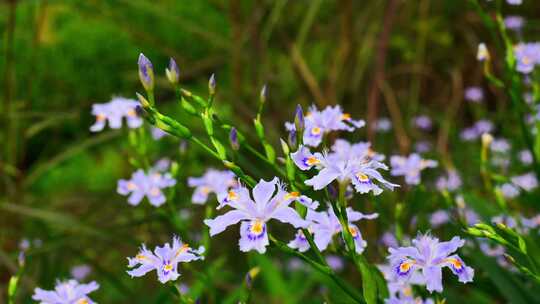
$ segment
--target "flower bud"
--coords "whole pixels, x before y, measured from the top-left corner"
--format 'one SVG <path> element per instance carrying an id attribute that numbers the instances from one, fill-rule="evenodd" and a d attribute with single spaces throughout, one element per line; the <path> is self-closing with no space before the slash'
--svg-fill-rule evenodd
<path id="1" fill-rule="evenodd" d="M 169 81 L 172 85 L 174 85 L 178 84 L 180 72 L 178 67 L 174 59 L 170 57 L 168 69 L 167 67 L 165 70 L 166 76 Z"/>
<path id="2" fill-rule="evenodd" d="M 295 118 L 294 123 L 295 121 L 295 125 L 296 131 L 301 134 L 305 126 L 305 123 L 303 111 L 301 106 L 299 105 L 297 105 L 296 109 Z"/>
<path id="3" fill-rule="evenodd" d="M 281 147 L 284 154 L 284 155 L 288 155 L 290 154 L 290 150 L 288 145 L 287 144 L 284 140 L 280 138 Z"/>
<path id="4" fill-rule="evenodd" d="M 288 142 L 290 147 L 296 147 L 297 143 L 297 132 L 295 131 L 290 131 L 288 137 Z"/>
<path id="5" fill-rule="evenodd" d="M 24 251 L 20 251 L 18 257 L 18 264 L 20 268 L 24 267 L 26 258 L 25 256 L 25 252 Z"/>
<path id="6" fill-rule="evenodd" d="M 215 95 L 216 91 L 216 83 L 215 74 L 212 74 L 210 78 L 208 83 L 209 93 L 211 95 Z"/>
<path id="7" fill-rule="evenodd" d="M 237 129 L 234 127 L 232 127 L 230 131 L 229 138 L 232 149 L 236 151 L 239 150 L 240 145 L 239 145 Z"/>
<path id="8" fill-rule="evenodd" d="M 150 104 L 148 100 L 141 94 L 140 93 L 136 93 L 136 95 L 143 108 L 147 108 L 150 107 Z"/>
<path id="9" fill-rule="evenodd" d="M 482 61 L 488 60 L 490 59 L 490 55 L 485 44 L 484 43 L 480 43 L 478 46 L 477 55 L 477 60 Z"/>
<path id="10" fill-rule="evenodd" d="M 154 85 L 154 73 L 152 64 L 148 58 L 141 53 L 140 54 L 138 59 L 139 73 L 139 77 L 142 84 L 146 91 L 153 91 Z"/>
<path id="11" fill-rule="evenodd" d="M 262 88 L 260 92 L 260 101 L 261 103 L 265 103 L 267 99 L 267 87 L 265 83 Z"/>
<path id="12" fill-rule="evenodd" d="M 252 287 L 253 281 L 256 277 L 260 271 L 260 269 L 259 267 L 255 267 L 251 269 L 250 269 L 246 275 L 246 285 L 248 289 L 251 289 Z"/>
<path id="13" fill-rule="evenodd" d="M 481 137 L 482 144 L 483 148 L 487 149 L 491 144 L 493 140 L 493 136 L 491 134 L 487 133 L 483 133 Z"/>

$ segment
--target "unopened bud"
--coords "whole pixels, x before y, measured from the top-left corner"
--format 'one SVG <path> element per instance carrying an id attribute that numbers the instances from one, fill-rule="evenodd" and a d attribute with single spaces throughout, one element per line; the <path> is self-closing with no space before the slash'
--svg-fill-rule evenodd
<path id="1" fill-rule="evenodd" d="M 488 60 L 490 59 L 490 55 L 485 44 L 484 43 L 480 43 L 478 46 L 477 55 L 477 60 L 482 61 Z"/>
<path id="2" fill-rule="evenodd" d="M 209 93 L 211 95 L 215 95 L 216 91 L 216 83 L 215 74 L 212 74 L 210 78 L 208 83 Z"/>
<path id="3" fill-rule="evenodd" d="M 178 84 L 180 72 L 177 64 L 173 58 L 170 58 L 168 68 L 165 69 L 166 76 L 170 83 L 174 85 Z"/>
<path id="4" fill-rule="evenodd" d="M 239 144 L 238 137 L 238 133 L 236 128 L 234 127 L 232 127 L 229 134 L 230 146 L 231 144 L 232 149 L 236 151 L 239 150 L 240 145 Z"/>
<path id="5" fill-rule="evenodd" d="M 483 133 L 481 137 L 482 142 L 482 146 L 485 148 L 488 148 L 491 144 L 493 140 L 493 136 L 491 134 L 487 133 Z"/>
<path id="6" fill-rule="evenodd" d="M 267 98 L 267 86 L 265 83 L 262 88 L 260 92 L 260 102 L 262 103 L 266 102 Z"/>
<path id="7" fill-rule="evenodd" d="M 295 127 L 297 132 L 301 134 L 305 126 L 305 123 L 303 111 L 301 106 L 299 105 L 297 105 L 296 109 L 295 118 L 294 123 L 295 121 Z"/>
<path id="8" fill-rule="evenodd" d="M 142 84 L 146 91 L 153 91 L 154 85 L 154 73 L 152 64 L 150 61 L 144 54 L 140 53 L 138 60 L 139 73 L 139 77 Z"/>
<path id="9" fill-rule="evenodd" d="M 290 151 L 289 147 L 286 142 L 282 139 L 280 138 L 281 147 L 284 154 L 285 155 L 289 155 Z"/>

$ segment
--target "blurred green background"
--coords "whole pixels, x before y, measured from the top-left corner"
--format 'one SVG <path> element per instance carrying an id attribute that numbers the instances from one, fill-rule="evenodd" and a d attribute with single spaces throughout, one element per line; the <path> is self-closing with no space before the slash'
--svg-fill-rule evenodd
<path id="1" fill-rule="evenodd" d="M 5 0 L 0 3 L 0 92 L 2 101 L 0 111 L 0 296 L 5 293 L 7 280 L 16 267 L 14 262 L 21 239 L 41 240 L 43 244 L 30 250 L 28 275 L 23 279 L 22 298 L 26 298 L 35 286 L 51 287 L 55 279 L 68 277 L 71 266 L 90 263 L 104 288 L 93 297 L 101 303 L 120 303 L 134 298 L 140 303 L 167 301 L 167 290 L 159 289 L 154 278 L 131 280 L 125 273 L 125 257 L 133 255 L 140 242 L 151 240 L 154 245 L 166 240 L 174 230 L 163 218 L 167 216 L 144 204 L 136 210 L 126 205 L 125 198 L 116 194 L 116 180 L 129 176 L 133 170 L 125 159 L 128 147 L 125 130 L 91 134 L 88 129 L 95 119 L 89 112 L 93 103 L 106 102 L 115 94 L 131 98 L 141 89 L 137 74 L 137 58 L 140 51 L 152 60 L 157 77 L 157 98 L 159 107 L 170 113 L 180 112 L 164 74 L 169 57 L 175 58 L 181 69 L 181 85 L 205 95 L 209 75 L 215 72 L 218 83 L 217 107 L 221 115 L 247 131 L 256 112 L 259 92 L 263 84 L 268 84 L 269 94 L 264 119 L 272 143 L 277 145 L 279 137 L 286 137 L 282 122 L 292 119 L 295 104 L 322 106 L 339 103 L 355 117 L 390 117 L 395 125 L 390 134 L 375 138 L 370 136 L 378 150 L 407 152 L 420 136 L 410 127 L 410 117 L 428 113 L 441 122 L 441 128 L 428 136 L 443 159 L 451 160 L 449 142 L 478 115 L 462 106 L 463 88 L 472 85 L 483 85 L 482 72 L 475 59 L 477 44 L 490 38 L 465 0 L 369 1 L 276 0 L 270 1 L 75 0 L 69 1 Z M 529 20 L 522 37 L 538 37 L 540 1 L 527 1 L 522 7 L 508 7 L 506 12 L 524 15 Z M 221 167 L 195 149 L 187 154 L 191 165 L 181 168 L 183 176 L 200 175 L 207 166 Z M 504 120 L 507 102 L 486 86 L 488 96 L 485 111 L 491 111 L 496 119 Z M 156 158 L 177 153 L 178 142 L 168 137 L 151 149 Z M 225 280 L 233 278 L 241 284 L 241 279 L 216 265 L 214 270 L 223 278 L 212 283 L 225 293 L 235 291 Z M 191 191 L 180 185 L 178 204 L 190 204 Z M 274 302 L 286 293 L 273 277 Z M 266 257 L 259 257 L 259 263 L 272 263 Z M 505 136 L 512 136 L 514 130 L 504 130 Z M 141 294 L 140 286 L 152 286 Z M 199 223 L 189 229 L 201 228 Z"/>

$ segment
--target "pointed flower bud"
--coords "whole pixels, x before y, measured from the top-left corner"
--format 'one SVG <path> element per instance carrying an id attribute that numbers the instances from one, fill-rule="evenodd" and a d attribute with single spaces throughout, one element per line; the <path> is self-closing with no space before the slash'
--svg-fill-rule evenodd
<path id="1" fill-rule="evenodd" d="M 477 55 L 477 60 L 482 61 L 488 60 L 490 59 L 490 55 L 485 44 L 484 43 L 480 43 L 478 46 Z"/>
<path id="2" fill-rule="evenodd" d="M 154 73 L 152 64 L 150 61 L 144 54 L 140 53 L 138 61 L 139 71 L 139 77 L 142 84 L 146 91 L 152 91 L 154 87 Z"/>
<path id="3" fill-rule="evenodd" d="M 284 140 L 280 138 L 281 147 L 284 154 L 284 155 L 288 155 L 290 154 L 290 150 L 288 145 L 287 144 Z"/>
<path id="4" fill-rule="evenodd" d="M 168 69 L 167 67 L 165 71 L 166 72 L 166 76 L 169 81 L 172 85 L 174 85 L 178 84 L 180 72 L 178 66 L 173 58 L 171 58 L 170 57 Z"/>
<path id="5" fill-rule="evenodd" d="M 300 105 L 297 105 L 296 109 L 295 118 L 295 127 L 297 131 L 297 132 L 302 133 L 303 129 L 304 131 L 305 123 L 304 116 L 302 108 Z"/>
<path id="6" fill-rule="evenodd" d="M 136 95 L 141 104 L 143 108 L 147 108 L 150 107 L 150 104 L 148 100 L 141 94 L 140 93 L 136 93 Z"/>
<path id="7" fill-rule="evenodd" d="M 266 102 L 267 98 L 267 94 L 268 94 L 267 90 L 267 86 L 265 83 L 262 88 L 260 92 L 260 102 L 262 103 Z"/>
<path id="8" fill-rule="evenodd" d="M 246 275 L 246 285 L 248 289 L 251 289 L 252 287 L 253 281 L 256 277 L 260 271 L 260 269 L 259 267 L 255 267 L 251 269 L 250 269 Z"/>
<path id="9" fill-rule="evenodd" d="M 18 264 L 20 268 L 24 267 L 25 266 L 25 262 L 26 258 L 25 257 L 25 253 L 24 251 L 20 251 L 18 257 Z"/>
<path id="10" fill-rule="evenodd" d="M 232 127 L 230 131 L 229 138 L 232 149 L 236 151 L 239 150 L 240 145 L 239 145 L 237 129 L 234 127 Z"/>
<path id="11" fill-rule="evenodd" d="M 294 131 L 290 131 L 288 137 L 288 142 L 290 147 L 296 147 L 297 143 L 297 135 L 296 131 L 292 130 Z"/>
<path id="12" fill-rule="evenodd" d="M 209 93 L 211 95 L 215 95 L 216 89 L 216 83 L 215 74 L 212 74 L 210 78 L 208 83 Z"/>

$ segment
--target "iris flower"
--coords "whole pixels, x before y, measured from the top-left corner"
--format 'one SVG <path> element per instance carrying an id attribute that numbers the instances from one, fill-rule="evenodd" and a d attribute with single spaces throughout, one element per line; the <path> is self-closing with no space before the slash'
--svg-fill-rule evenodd
<path id="1" fill-rule="evenodd" d="M 110 128 L 114 129 L 118 129 L 122 127 L 122 121 L 124 117 L 129 128 L 137 128 L 141 126 L 143 122 L 142 118 L 137 115 L 136 108 L 139 104 L 139 102 L 134 100 L 121 97 L 115 97 L 108 103 L 99 103 L 93 104 L 91 113 L 96 117 L 96 121 L 90 128 L 90 132 L 98 132 L 103 130 L 108 122 Z"/>
<path id="2" fill-rule="evenodd" d="M 229 171 L 221 171 L 213 169 L 208 169 L 203 176 L 199 177 L 190 177 L 188 180 L 188 186 L 195 187 L 194 192 L 192 196 L 192 202 L 196 204 L 203 204 L 207 201 L 209 194 L 214 193 L 219 197 L 228 192 L 230 188 L 237 186 L 237 181 L 235 176 L 233 172 Z"/>
<path id="3" fill-rule="evenodd" d="M 81 284 L 77 281 L 72 279 L 72 280 L 56 282 L 55 290 L 50 291 L 36 288 L 32 297 L 33 300 L 37 301 L 41 304 L 91 304 L 95 303 L 87 295 L 99 288 L 99 284 L 94 281 L 87 284 Z"/>
<path id="4" fill-rule="evenodd" d="M 273 218 L 281 222 L 290 224 L 297 228 L 301 228 L 306 227 L 308 223 L 292 208 L 288 205 L 299 197 L 298 193 L 290 193 L 286 191 L 284 187 L 276 177 L 270 181 L 260 180 L 257 185 L 253 188 L 251 197 L 248 189 L 240 186 L 226 195 L 219 207 L 229 206 L 233 209 L 213 219 L 208 219 L 204 220 L 205 224 L 210 227 L 210 235 L 214 236 L 224 231 L 227 227 L 241 222 L 239 246 L 241 251 L 245 252 L 255 250 L 261 253 L 266 253 L 266 248 L 269 243 L 268 239 L 267 222 Z"/>
<path id="5" fill-rule="evenodd" d="M 196 250 L 190 248 L 188 244 L 183 243 L 178 237 L 173 237 L 172 246 L 168 243 L 165 243 L 163 247 L 156 247 L 154 252 L 147 249 L 143 243 L 138 254 L 132 258 L 128 258 L 128 267 L 132 269 L 126 272 L 132 277 L 140 277 L 153 270 L 156 270 L 159 282 L 164 283 L 170 281 L 174 281 L 181 275 L 178 271 L 178 263 L 183 262 L 188 262 L 205 258 L 201 255 L 204 251 L 204 247 L 200 247 Z"/>
<path id="6" fill-rule="evenodd" d="M 453 253 L 459 248 L 463 246 L 465 241 L 458 237 L 453 237 L 450 241 L 444 242 L 439 242 L 439 240 L 429 235 L 420 235 L 411 242 L 415 246 L 394 248 L 389 248 L 390 254 L 388 258 L 394 274 L 395 278 L 406 282 L 410 280 L 414 274 L 420 272 L 425 280 L 427 291 L 443 292 L 442 277 L 442 268 L 447 267 L 457 276 L 459 281 L 465 283 L 473 281 L 474 271 L 471 267 L 467 266 L 459 256 Z"/>

